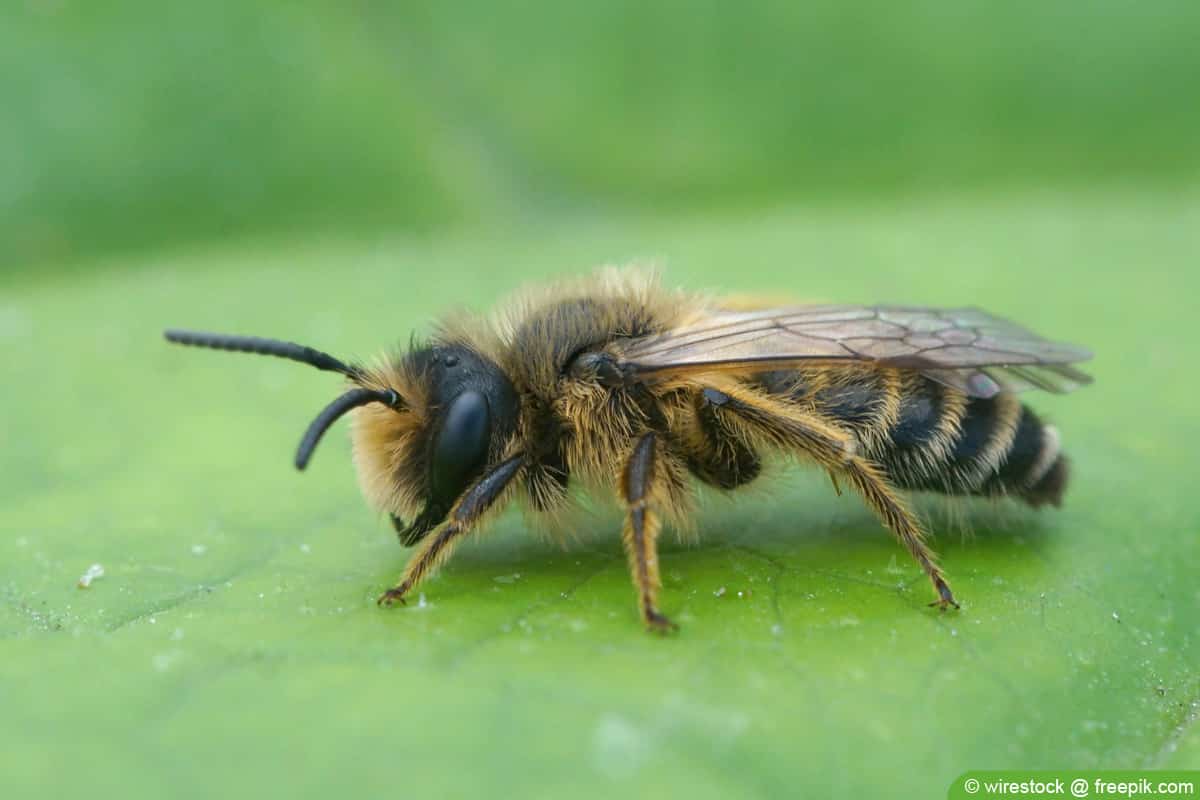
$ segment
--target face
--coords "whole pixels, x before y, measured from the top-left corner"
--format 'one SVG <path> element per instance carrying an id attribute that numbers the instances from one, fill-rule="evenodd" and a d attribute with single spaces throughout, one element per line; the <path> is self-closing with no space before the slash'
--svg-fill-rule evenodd
<path id="1" fill-rule="evenodd" d="M 519 401 L 511 383 L 494 363 L 462 345 L 439 345 L 412 351 L 397 362 L 364 372 L 362 384 L 377 391 L 395 390 L 404 400 L 405 408 L 395 409 L 378 404 L 363 407 L 356 412 L 354 439 L 356 465 L 368 499 L 391 514 L 405 545 L 415 544 L 446 518 L 459 497 L 490 461 L 496 459 L 515 428 Z"/>

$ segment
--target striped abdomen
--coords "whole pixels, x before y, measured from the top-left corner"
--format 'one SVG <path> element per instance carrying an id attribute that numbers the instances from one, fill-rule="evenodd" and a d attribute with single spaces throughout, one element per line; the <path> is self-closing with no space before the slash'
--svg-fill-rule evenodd
<path id="1" fill-rule="evenodd" d="M 772 393 L 786 395 L 857 433 L 862 454 L 884 467 L 898 487 L 957 495 L 1016 496 L 1035 507 L 1048 503 L 1059 506 L 1068 480 L 1068 464 L 1061 452 L 1058 430 L 1045 424 L 1012 394 L 1001 394 L 989 399 L 972 398 L 911 371 L 849 369 L 775 372 L 760 376 L 760 383 Z"/>

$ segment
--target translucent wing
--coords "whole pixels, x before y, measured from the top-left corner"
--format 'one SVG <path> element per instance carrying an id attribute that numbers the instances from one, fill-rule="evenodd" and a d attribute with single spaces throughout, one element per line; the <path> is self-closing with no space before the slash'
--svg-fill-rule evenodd
<path id="1" fill-rule="evenodd" d="M 764 371 L 811 365 L 817 362 L 869 362 L 884 366 L 918 370 L 932 379 L 976 397 L 990 397 L 1002 391 L 1016 392 L 1036 388 L 1058 393 L 1067 392 L 1091 382 L 1091 378 L 1070 365 L 1090 359 L 1092 354 L 1081 347 L 1048 341 L 1015 324 L 975 308 L 951 309 L 874 306 L 810 306 L 749 311 L 715 311 L 701 322 L 630 342 L 623 354 L 623 369 L 630 375 L 646 379 L 696 372 L 760 368 Z"/>

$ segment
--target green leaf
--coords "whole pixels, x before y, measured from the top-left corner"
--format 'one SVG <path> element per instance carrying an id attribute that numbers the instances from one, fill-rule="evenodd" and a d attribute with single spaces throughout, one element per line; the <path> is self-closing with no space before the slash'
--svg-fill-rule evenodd
<path id="1" fill-rule="evenodd" d="M 287 242 L 112 261 L 98 270 L 28 276 L 0 294 L 0 351 L 7 376 L 0 441 L 1 766 L 8 795 L 193 796 L 480 796 L 940 796 L 965 769 L 1198 766 L 1200 497 L 1190 485 L 1199 433 L 1193 326 L 1200 251 L 1200 196 L 1115 193 L 933 199 L 901 209 L 790 210 L 759 218 L 600 223 L 425 241 L 398 239 Z M 853 496 L 835 497 L 824 475 L 784 469 L 732 502 L 711 496 L 699 518 L 699 544 L 665 546 L 663 609 L 683 625 L 678 637 L 658 639 L 640 628 L 611 509 L 575 523 L 580 543 L 566 550 L 531 535 L 515 512 L 461 551 L 408 608 L 378 610 L 373 597 L 397 577 L 406 556 L 389 527 L 358 500 L 344 429 L 336 429 L 303 476 L 288 463 L 303 426 L 337 388 L 330 376 L 275 360 L 169 348 L 159 335 L 169 325 L 287 337 L 351 358 L 404 341 L 436 312 L 460 303 L 482 310 L 517 284 L 654 254 L 669 254 L 668 283 L 811 300 L 977 304 L 1095 350 L 1096 385 L 1069 397 L 1028 396 L 1061 430 L 1075 470 L 1065 509 L 1039 513 L 1008 506 L 924 504 L 963 611 L 938 614 L 919 571 Z M 105 570 L 86 590 L 75 584 L 92 563 Z"/>

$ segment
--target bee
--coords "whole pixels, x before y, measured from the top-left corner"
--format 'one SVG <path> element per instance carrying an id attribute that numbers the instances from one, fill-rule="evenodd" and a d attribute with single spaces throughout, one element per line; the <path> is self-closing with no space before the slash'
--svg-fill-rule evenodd
<path id="1" fill-rule="evenodd" d="M 772 453 L 793 457 L 828 471 L 839 494 L 842 481 L 855 491 L 913 558 L 932 584 L 935 608 L 960 607 L 903 491 L 959 496 L 1010 497 L 1034 507 L 1060 506 L 1070 472 L 1057 431 L 1017 398 L 1027 388 L 1065 393 L 1092 381 L 1073 365 L 1091 358 L 1085 349 L 1046 340 L 984 310 L 842 305 L 742 309 L 707 295 L 663 288 L 651 273 L 614 269 L 526 294 L 492 317 L 451 316 L 427 340 L 365 364 L 346 363 L 312 348 L 277 340 L 169 330 L 165 339 L 180 344 L 281 357 L 345 376 L 349 388 L 316 416 L 301 439 L 294 465 L 303 471 L 324 433 L 342 416 L 352 414 L 353 461 L 368 503 L 388 514 L 403 545 L 416 548 L 397 583 L 378 598 L 380 606 L 403 601 L 465 538 L 516 497 L 535 515 L 552 519 L 570 503 L 572 484 L 614 492 L 624 511 L 622 538 L 642 620 L 649 629 L 663 633 L 676 627 L 660 609 L 659 535 L 665 524 L 686 530 L 698 482 L 728 492 L 753 482 Z"/>

